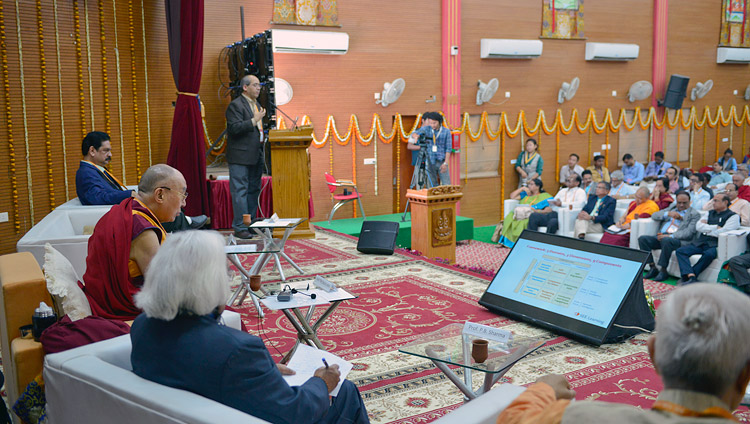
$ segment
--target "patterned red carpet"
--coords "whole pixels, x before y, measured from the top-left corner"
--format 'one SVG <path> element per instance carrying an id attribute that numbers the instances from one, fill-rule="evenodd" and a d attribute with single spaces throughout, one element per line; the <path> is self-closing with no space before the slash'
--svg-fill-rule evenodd
<path id="1" fill-rule="evenodd" d="M 453 323 L 462 323 L 469 320 L 506 328 L 521 336 L 541 336 L 549 340 L 547 344 L 519 363 L 504 377 L 504 381 L 525 385 L 548 373 L 564 373 L 578 394 L 577 398 L 627 403 L 645 408 L 650 407 L 662 386 L 648 357 L 645 345 L 646 335 L 641 335 L 627 342 L 594 348 L 491 313 L 476 303 L 491 278 L 403 253 L 390 256 L 363 255 L 356 251 L 356 240 L 346 236 L 318 230 L 316 240 L 290 241 L 286 250 L 308 275 L 321 274 L 358 296 L 355 300 L 344 302 L 320 329 L 319 334 L 325 348 L 356 364 L 349 377 L 360 389 L 373 423 L 428 423 L 461 405 L 463 397 L 448 379 L 427 360 L 397 352 L 398 348 L 420 336 Z M 247 299 L 241 308 L 244 322 L 249 331 L 264 338 L 274 357 L 278 359 L 292 347 L 297 334 L 283 314 L 265 309 L 266 315 L 261 324 L 253 307 Z M 457 262 L 468 267 L 497 270 L 507 255 L 508 249 L 498 249 L 490 244 L 472 241 L 457 247 Z M 646 286 L 657 299 L 663 298 L 673 287 L 669 285 L 647 281 Z M 746 409 L 736 415 L 742 422 L 750 422 L 750 413 Z M 284 271 L 293 280 L 306 279 L 285 266 Z M 268 268 L 262 275 L 270 281 L 280 278 Z M 480 385 L 481 376 L 474 375 L 475 388 Z M 252 263 L 253 257 L 245 257 L 242 264 Z"/>

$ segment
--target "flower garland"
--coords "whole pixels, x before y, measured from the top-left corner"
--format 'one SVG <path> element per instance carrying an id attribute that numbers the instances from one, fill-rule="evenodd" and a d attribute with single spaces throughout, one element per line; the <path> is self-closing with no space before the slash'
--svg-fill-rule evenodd
<path id="1" fill-rule="evenodd" d="M 100 33 L 101 55 L 101 66 L 103 90 L 103 95 L 104 109 L 103 107 L 105 132 L 109 134 L 111 133 L 111 121 L 109 97 L 108 79 L 107 60 L 106 35 L 104 24 L 105 20 L 103 0 L 98 0 L 99 28 Z"/>
<path id="2" fill-rule="evenodd" d="M 149 94 L 148 72 L 146 42 L 146 30 L 144 6 L 144 1 L 142 0 L 141 3 L 141 14 L 142 36 L 144 68 L 145 97 L 146 111 L 147 135 L 149 167 L 153 164 L 152 157 L 151 132 L 150 119 Z"/>
<path id="3" fill-rule="evenodd" d="M 44 31 L 42 13 L 42 5 L 41 0 L 36 0 L 36 10 L 39 48 L 40 70 L 42 105 L 42 111 L 44 130 L 45 149 L 47 160 L 47 170 L 49 194 L 50 209 L 54 209 L 55 205 L 55 198 L 51 141 L 50 117 L 49 112 L 49 101 L 47 87 L 47 81 L 46 60 L 44 48 Z"/>
<path id="4" fill-rule="evenodd" d="M 19 207 L 18 202 L 19 198 L 16 172 L 15 151 L 13 132 L 9 73 L 8 66 L 6 36 L 3 4 L 0 1 L 0 66 L 2 69 L 4 100 L 5 98 L 5 109 L 6 123 L 9 164 L 10 172 L 10 180 L 13 208 L 14 228 L 17 235 L 20 231 Z"/>
<path id="5" fill-rule="evenodd" d="M 91 50 L 90 31 L 88 7 L 87 0 L 83 0 L 84 12 L 84 20 L 86 28 L 87 67 L 88 73 L 88 84 L 90 108 L 91 120 L 91 131 L 95 130 L 95 122 L 93 90 L 92 64 L 91 55 Z"/>
<path id="6" fill-rule="evenodd" d="M 19 0 L 15 1 L 17 39 L 17 45 L 19 57 L 20 78 L 22 99 L 22 111 L 24 132 L 25 148 L 26 162 L 27 184 L 31 224 L 35 226 L 35 211 L 33 201 L 33 186 L 30 162 L 30 149 L 27 123 L 25 83 L 24 66 L 22 50 L 22 36 L 20 15 L 19 8 Z"/>
<path id="7" fill-rule="evenodd" d="M 117 32 L 117 23 L 116 0 L 112 0 L 113 10 L 113 25 L 115 45 L 116 70 L 117 80 L 118 117 L 120 139 L 121 161 L 122 171 L 121 176 L 124 185 L 127 185 L 125 167 L 125 157 L 124 140 L 122 122 L 122 90 L 121 71 L 119 53 L 119 48 Z"/>
<path id="8" fill-rule="evenodd" d="M 78 0 L 73 0 L 74 31 L 75 41 L 76 60 L 78 79 L 79 103 L 79 108 L 81 127 L 83 138 L 87 133 L 87 127 L 85 105 L 85 100 L 83 74 L 82 53 L 81 47 L 80 24 L 80 18 L 78 4 Z"/>
<path id="9" fill-rule="evenodd" d="M 130 46 L 130 51 L 132 91 L 133 123 L 133 139 L 135 147 L 135 155 L 136 175 L 142 175 L 140 170 L 141 164 L 140 139 L 138 106 L 137 87 L 137 75 L 135 57 L 135 38 L 134 23 L 133 0 L 128 0 L 128 26 Z"/>
<path id="10" fill-rule="evenodd" d="M 352 153 L 352 182 L 356 187 L 357 181 L 357 172 L 356 149 L 356 143 L 351 143 Z M 353 204 L 352 210 L 353 212 L 353 218 L 357 218 L 357 211 L 356 204 Z M 358 199 L 353 200 L 355 203 L 359 201 Z"/>
<path id="11" fill-rule="evenodd" d="M 57 80 L 60 109 L 61 138 L 63 158 L 63 168 L 65 188 L 65 195 L 66 201 L 70 200 L 69 187 L 67 157 L 67 150 L 65 128 L 64 109 L 62 87 L 62 72 L 59 37 L 58 15 L 57 0 L 53 0 L 54 10 L 55 38 L 56 51 L 57 69 Z"/>

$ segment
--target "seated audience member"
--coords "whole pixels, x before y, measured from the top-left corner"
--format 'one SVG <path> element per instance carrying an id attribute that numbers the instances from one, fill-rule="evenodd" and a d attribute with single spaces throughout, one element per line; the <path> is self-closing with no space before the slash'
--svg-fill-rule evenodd
<path id="1" fill-rule="evenodd" d="M 735 185 L 739 184 L 738 187 L 738 197 L 742 198 L 742 199 L 750 201 L 750 185 L 743 183 L 748 180 L 747 173 L 742 170 L 738 170 L 738 172 L 734 174 L 732 180 Z M 742 179 L 742 183 L 740 183 L 740 178 Z"/>
<path id="2" fill-rule="evenodd" d="M 676 202 L 665 209 L 653 213 L 651 218 L 660 224 L 657 235 L 644 235 L 639 237 L 638 242 L 640 249 L 646 251 L 661 250 L 658 266 L 653 262 L 653 256 L 650 256 L 650 270 L 644 277 L 656 281 L 665 281 L 668 277 L 667 268 L 673 252 L 680 247 L 692 242 L 696 235 L 696 224 L 700 218 L 700 213 L 691 207 L 689 194 L 683 190 L 676 193 Z"/>
<path id="3" fill-rule="evenodd" d="M 713 171 L 709 173 L 710 176 L 710 180 L 708 184 L 710 188 L 714 190 L 718 189 L 722 189 L 724 184 L 731 182 L 731 177 L 728 173 L 723 171 L 722 165 L 717 162 L 713 163 Z"/>
<path id="4" fill-rule="evenodd" d="M 140 289 L 153 257 L 166 237 L 166 232 L 160 223 L 172 221 L 179 213 L 185 202 L 186 182 L 181 173 L 168 165 L 160 164 L 148 168 L 141 178 L 135 196 L 115 205 L 98 221 L 88 242 L 88 254 L 86 260 L 86 270 L 83 276 L 83 289 L 89 301 L 93 315 L 110 319 L 133 320 L 140 312 L 131 299 Z"/>
<path id="5" fill-rule="evenodd" d="M 519 188 L 526 185 L 529 180 L 540 178 L 543 171 L 543 160 L 541 156 L 538 152 L 538 143 L 535 139 L 529 138 L 526 142 L 524 151 L 520 153 L 516 161 L 515 168 L 516 171 L 519 175 Z"/>
<path id="6" fill-rule="evenodd" d="M 512 402 L 498 417 L 497 424 L 617 423 L 631 424 L 662 423 L 713 423 L 736 423 L 731 412 L 739 406 L 750 378 L 750 344 L 745 342 L 750 328 L 750 297 L 738 296 L 736 290 L 714 284 L 696 284 L 674 290 L 660 306 L 656 320 L 656 329 L 647 340 L 648 352 L 664 387 L 651 409 L 598 401 L 568 401 L 576 395 L 563 375 L 547 375 L 540 378 Z"/>
<path id="7" fill-rule="evenodd" d="M 530 215 L 535 211 L 551 211 L 548 200 L 553 197 L 543 190 L 543 184 L 541 179 L 537 178 L 528 181 L 528 186 L 520 188 L 511 193 L 510 198 L 516 200 L 520 200 L 519 205 L 505 216 L 503 223 L 502 234 L 499 241 L 500 244 L 506 247 L 512 248 L 515 242 L 523 231 L 528 225 Z"/>
<path id="8" fill-rule="evenodd" d="M 581 175 L 582 179 L 582 183 L 581 187 L 585 192 L 587 196 L 593 195 L 595 191 L 597 185 L 593 181 L 592 173 L 588 170 L 584 170 Z"/>
<path id="9" fill-rule="evenodd" d="M 681 189 L 685 188 L 681 177 L 677 168 L 673 166 L 669 168 L 666 172 L 667 186 L 669 193 L 675 193 Z"/>
<path id="10" fill-rule="evenodd" d="M 668 186 L 668 179 L 665 177 L 656 180 L 655 184 L 654 189 L 650 196 L 650 199 L 655 202 L 660 210 L 664 209 L 673 203 L 674 199 L 669 193 L 667 186 Z"/>
<path id="11" fill-rule="evenodd" d="M 705 181 L 705 174 L 697 173 L 690 176 L 691 188 L 689 192 L 688 192 L 691 198 L 691 204 L 693 208 L 699 211 L 702 210 L 703 205 L 710 200 L 712 196 L 710 195 L 708 191 L 704 189 L 703 185 Z"/>
<path id="12" fill-rule="evenodd" d="M 596 190 L 594 194 L 589 196 L 587 203 L 577 217 L 575 224 L 574 236 L 580 239 L 584 239 L 586 233 L 603 233 L 605 229 L 613 224 L 614 220 L 614 213 L 616 206 L 616 200 L 606 194 L 611 190 L 610 183 L 602 182 L 596 185 Z"/>
<path id="13" fill-rule="evenodd" d="M 560 181 L 564 185 L 570 175 L 576 174 L 579 176 L 581 176 L 584 170 L 579 164 L 578 166 L 579 157 L 576 153 L 569 154 L 568 163 L 561 168 L 560 173 Z"/>
<path id="14" fill-rule="evenodd" d="M 737 185 L 734 183 L 730 183 L 725 186 L 724 194 L 728 196 L 730 204 L 729 205 L 729 209 L 740 216 L 740 224 L 743 226 L 750 226 L 750 202 L 744 199 L 738 197 Z M 709 211 L 713 209 L 715 199 L 711 199 L 703 206 L 702 210 Z M 733 177 L 739 175 L 735 173 Z M 742 179 L 741 175 L 738 179 Z"/>
<path id="15" fill-rule="evenodd" d="M 681 182 L 683 186 L 683 189 L 688 190 L 690 187 L 690 183 L 689 178 L 693 175 L 692 171 L 688 168 L 684 168 L 679 171 L 680 178 L 680 182 Z"/>
<path id="16" fill-rule="evenodd" d="M 643 165 L 635 160 L 632 155 L 628 153 L 624 155 L 622 159 L 624 164 L 622 168 L 622 172 L 624 176 L 624 180 L 626 184 L 633 185 L 639 184 L 643 180 L 645 173 L 645 169 Z"/>
<path id="17" fill-rule="evenodd" d="M 597 183 L 602 181 L 610 183 L 611 182 L 609 173 L 608 169 L 604 165 L 605 161 L 605 157 L 601 155 L 594 156 L 593 164 L 585 169 L 591 171 L 593 181 Z"/>
<path id="18" fill-rule="evenodd" d="M 636 191 L 635 200 L 630 203 L 626 215 L 620 218 L 615 225 L 620 230 L 630 230 L 632 220 L 642 218 L 647 218 L 660 209 L 654 201 L 649 198 L 650 193 L 647 187 L 641 187 Z M 606 231 L 599 243 L 628 247 L 630 240 L 630 232 L 616 234 Z"/>
<path id="19" fill-rule="evenodd" d="M 290 386 L 281 375 L 295 373 L 285 366 L 275 364 L 260 337 L 220 325 L 220 316 L 229 295 L 229 283 L 223 237 L 215 232 L 186 231 L 171 236 L 154 257 L 142 291 L 135 296 L 136 305 L 144 311 L 133 323 L 130 335 L 132 342 L 131 360 L 134 373 L 143 378 L 163 385 L 190 391 L 261 419 L 277 423 L 369 423 L 367 413 L 356 385 L 345 379 L 338 395 L 329 399 L 329 394 L 339 383 L 340 373 L 337 365 L 322 366 L 301 386 Z"/>
<path id="20" fill-rule="evenodd" d="M 734 279 L 737 288 L 750 296 L 750 274 L 747 269 L 750 268 L 750 253 L 745 253 L 745 254 L 733 257 L 729 261 L 728 265 Z M 750 234 L 748 234 L 747 239 L 748 244 L 750 247 Z"/>
<path id="21" fill-rule="evenodd" d="M 649 162 L 645 170 L 644 180 L 649 181 L 666 176 L 666 170 L 670 168 L 672 165 L 664 160 L 664 155 L 662 151 L 657 151 L 654 155 L 654 161 Z"/>
<path id="22" fill-rule="evenodd" d="M 730 149 L 726 149 L 722 157 L 718 161 L 720 165 L 722 165 L 723 170 L 727 172 L 733 172 L 737 171 L 737 163 L 733 155 L 733 151 Z"/>
<path id="23" fill-rule="evenodd" d="M 566 182 L 567 187 L 559 190 L 554 199 L 548 200 L 550 207 L 538 211 L 531 214 L 529 218 L 528 229 L 533 231 L 537 231 L 539 227 L 547 227 L 546 233 L 555 234 L 559 228 L 558 214 L 557 212 L 559 208 L 581 208 L 586 204 L 587 197 L 583 189 L 579 187 L 581 181 L 581 177 L 573 172 L 568 178 Z"/>
<path id="24" fill-rule="evenodd" d="M 715 193 L 714 192 L 709 186 L 709 182 L 711 179 L 711 175 L 708 173 L 703 173 L 704 178 L 703 181 L 703 189 L 707 191 L 711 199 L 712 198 L 713 198 Z"/>
<path id="25" fill-rule="evenodd" d="M 134 191 L 126 188 L 107 168 L 112 158 L 110 137 L 106 132 L 92 131 L 85 136 L 82 143 L 82 152 L 84 157 L 80 162 L 79 168 L 76 173 L 76 191 L 79 199 L 83 205 L 115 205 L 126 199 L 135 195 Z M 187 217 L 181 212 L 174 221 L 162 223 L 168 232 L 180 230 L 201 228 L 208 223 L 208 218 L 204 215 L 193 217 Z"/>
<path id="26" fill-rule="evenodd" d="M 750 175 L 750 171 L 747 164 L 738 164 L 737 168 L 738 166 L 737 173 L 741 173 L 745 176 L 745 180 L 744 180 L 742 185 L 746 185 L 750 186 L 750 178 L 746 176 Z"/>
<path id="27" fill-rule="evenodd" d="M 729 199 L 727 195 L 719 193 L 714 198 L 714 209 L 709 212 L 708 217 L 698 221 L 696 228 L 698 235 L 695 241 L 690 244 L 681 247 L 675 251 L 681 274 L 682 284 L 689 284 L 697 282 L 697 278 L 710 264 L 717 256 L 717 250 L 719 234 L 740 228 L 739 216 L 729 209 Z M 695 266 L 690 264 L 690 255 L 702 254 Z"/>
<path id="28" fill-rule="evenodd" d="M 624 183 L 624 176 L 621 170 L 616 170 L 611 173 L 611 187 L 609 195 L 615 199 L 620 200 L 618 199 L 634 198 L 635 194 L 637 188 Z"/>

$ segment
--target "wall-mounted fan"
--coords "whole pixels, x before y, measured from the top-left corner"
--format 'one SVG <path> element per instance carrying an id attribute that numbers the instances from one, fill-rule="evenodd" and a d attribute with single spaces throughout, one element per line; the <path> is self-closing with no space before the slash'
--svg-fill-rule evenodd
<path id="1" fill-rule="evenodd" d="M 712 89 L 713 85 L 713 81 L 710 79 L 703 83 L 698 82 L 694 88 L 691 91 L 690 97 L 692 101 L 695 101 L 702 98 Z"/>
<path id="2" fill-rule="evenodd" d="M 494 95 L 497 91 L 499 87 L 499 82 L 497 78 L 492 78 L 487 84 L 478 79 L 478 86 L 476 100 L 476 105 L 481 105 L 486 102 L 489 102 Z"/>
<path id="3" fill-rule="evenodd" d="M 400 97 L 404 90 L 405 86 L 405 82 L 403 78 L 397 78 L 393 82 L 387 83 L 389 82 L 384 83 L 384 89 L 381 94 L 381 99 L 376 100 L 376 104 L 380 104 L 384 107 L 387 107 L 388 105 L 393 103 Z"/>
<path id="4" fill-rule="evenodd" d="M 287 104 L 292 100 L 293 96 L 293 91 L 292 87 L 289 82 L 281 78 L 275 77 L 275 91 L 276 105 L 280 105 L 279 106 Z"/>
<path id="5" fill-rule="evenodd" d="M 632 84 L 628 92 L 628 99 L 631 103 L 636 101 L 643 100 L 647 98 L 652 95 L 653 89 L 653 85 L 648 81 L 642 80 L 636 82 Z"/>
<path id="6" fill-rule="evenodd" d="M 578 77 L 574 77 L 570 83 L 564 81 L 558 93 L 558 103 L 562 104 L 565 100 L 570 101 L 575 95 L 580 83 L 580 79 Z"/>
<path id="7" fill-rule="evenodd" d="M 744 98 L 746 101 L 750 101 L 750 85 L 748 85 L 746 89 L 744 94 Z"/>

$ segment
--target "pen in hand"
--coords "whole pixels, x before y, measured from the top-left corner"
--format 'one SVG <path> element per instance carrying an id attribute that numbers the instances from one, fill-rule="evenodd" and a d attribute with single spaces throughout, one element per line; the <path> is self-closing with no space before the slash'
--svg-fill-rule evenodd
<path id="1" fill-rule="evenodd" d="M 324 363 L 326 369 L 330 368 L 329 367 L 329 366 L 326 360 L 324 359 L 326 358 L 322 358 L 322 362 Z"/>

